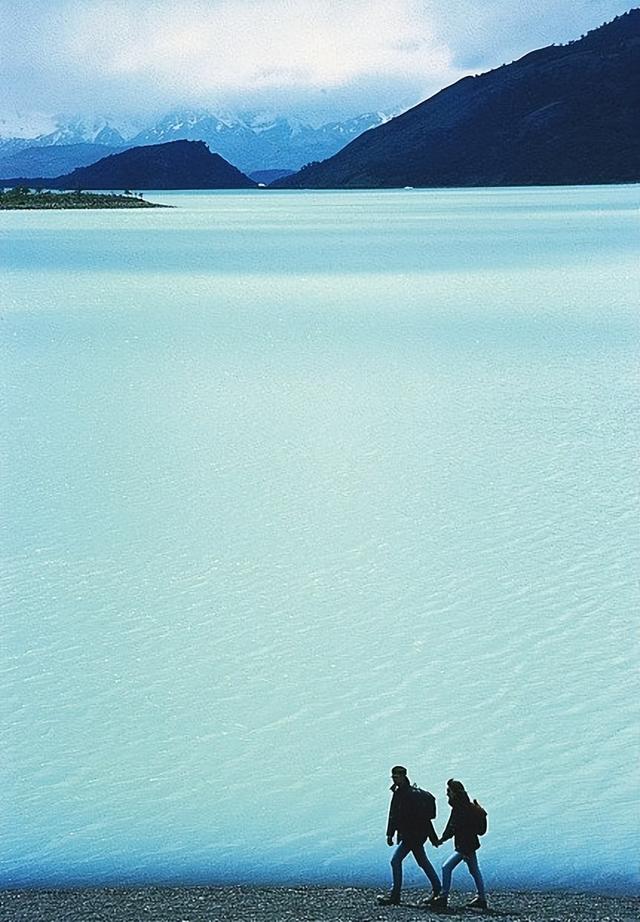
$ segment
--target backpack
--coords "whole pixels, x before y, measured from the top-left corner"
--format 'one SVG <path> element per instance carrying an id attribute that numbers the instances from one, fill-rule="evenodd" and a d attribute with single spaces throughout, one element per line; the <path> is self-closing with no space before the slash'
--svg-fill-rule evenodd
<path id="1" fill-rule="evenodd" d="M 476 834 L 480 836 L 484 835 L 487 831 L 487 811 L 474 799 L 471 805 Z"/>
<path id="2" fill-rule="evenodd" d="M 433 820 L 436 816 L 436 801 L 433 794 L 414 785 L 412 791 L 413 802 L 416 812 L 420 819 L 426 822 Z"/>

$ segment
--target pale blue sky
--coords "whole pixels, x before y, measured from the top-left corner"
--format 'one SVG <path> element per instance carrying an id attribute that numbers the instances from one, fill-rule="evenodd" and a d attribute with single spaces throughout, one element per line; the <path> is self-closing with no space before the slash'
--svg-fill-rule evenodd
<path id="1" fill-rule="evenodd" d="M 179 106 L 204 106 L 217 110 L 267 109 L 317 122 L 376 110 L 397 111 L 419 102 L 467 73 L 481 72 L 514 59 L 536 47 L 570 40 L 630 8 L 630 3 L 609 0 L 487 0 L 190 0 L 0 0 L 0 136 L 12 128 L 57 114 L 104 114 L 119 118 L 146 118 Z"/>

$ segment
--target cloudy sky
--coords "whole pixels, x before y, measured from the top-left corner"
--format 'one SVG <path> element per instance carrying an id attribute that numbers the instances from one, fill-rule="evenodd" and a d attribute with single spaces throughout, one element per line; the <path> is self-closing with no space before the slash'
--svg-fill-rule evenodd
<path id="1" fill-rule="evenodd" d="M 202 106 L 225 112 L 266 109 L 317 123 L 375 110 L 395 112 L 421 101 L 467 73 L 481 72 L 514 59 L 536 47 L 571 40 L 631 7 L 631 3 L 611 0 L 413 0 L 0 0 L 0 134 L 19 133 L 40 121 L 43 130 L 51 116 L 102 115 L 139 122 L 181 106 Z"/>

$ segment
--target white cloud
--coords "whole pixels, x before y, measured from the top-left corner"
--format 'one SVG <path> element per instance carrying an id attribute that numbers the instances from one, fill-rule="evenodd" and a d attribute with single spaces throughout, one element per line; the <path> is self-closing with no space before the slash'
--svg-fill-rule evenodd
<path id="1" fill-rule="evenodd" d="M 435 40 L 433 31 L 411 0 L 364 0 L 294 3 L 289 0 L 238 0 L 234 2 L 158 2 L 135 8 L 130 3 L 90 0 L 69 10 L 62 41 L 70 65 L 93 71 L 96 77 L 108 78 L 147 75 L 188 92 L 216 91 L 221 88 L 290 85 L 339 86 L 364 76 L 382 71 L 390 76 L 414 74 L 428 78 L 449 74 L 451 53 L 444 43 Z"/>
<path id="2" fill-rule="evenodd" d="M 395 109 L 416 103 L 469 72 L 485 70 L 542 45 L 573 38 L 628 8 L 624 0 L 542 0 L 529 6 L 515 0 L 279 0 L 80 0 L 0 0 L 0 86 L 0 120 L 11 112 L 143 114 L 185 104 L 233 108 L 267 107 L 308 117 L 313 111 L 329 119 L 375 109 Z"/>

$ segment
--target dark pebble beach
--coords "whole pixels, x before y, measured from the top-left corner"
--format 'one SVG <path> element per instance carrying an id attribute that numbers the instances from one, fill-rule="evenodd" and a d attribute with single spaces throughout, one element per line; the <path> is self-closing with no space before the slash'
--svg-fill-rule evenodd
<path id="1" fill-rule="evenodd" d="M 611 896 L 566 892 L 495 892 L 490 895 L 489 908 L 485 911 L 463 908 L 471 894 L 453 892 L 448 910 L 435 911 L 419 905 L 425 891 L 406 890 L 401 906 L 378 907 L 375 897 L 382 891 L 362 888 L 301 887 L 160 887 L 41 890 L 37 889 L 0 891 L 0 919 L 4 922 L 152 922 L 255 922 L 262 919 L 271 922 L 410 922 L 441 917 L 471 918 L 479 916 L 498 919 L 502 922 L 579 922 L 586 919 L 595 922 L 637 922 L 640 917 L 640 901 L 634 897 Z"/>

